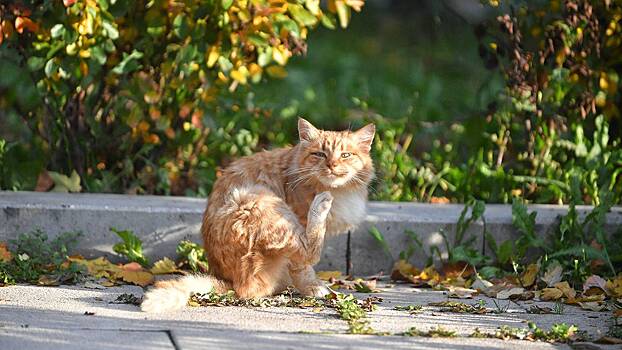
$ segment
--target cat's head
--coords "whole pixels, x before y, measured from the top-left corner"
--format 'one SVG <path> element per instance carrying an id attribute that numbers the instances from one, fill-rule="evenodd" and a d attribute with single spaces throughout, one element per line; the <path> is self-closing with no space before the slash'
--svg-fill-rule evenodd
<path id="1" fill-rule="evenodd" d="M 298 126 L 301 153 L 298 159 L 298 174 L 311 177 L 328 187 L 335 188 L 351 185 L 356 186 L 367 186 L 374 176 L 373 164 L 370 154 L 371 147 L 375 132 L 375 124 L 369 124 L 356 131 L 329 131 L 319 130 L 306 120 L 299 117 Z"/>

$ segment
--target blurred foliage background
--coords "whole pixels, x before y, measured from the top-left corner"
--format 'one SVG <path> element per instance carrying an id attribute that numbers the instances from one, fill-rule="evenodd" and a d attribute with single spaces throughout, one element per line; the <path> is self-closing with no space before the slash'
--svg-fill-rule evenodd
<path id="1" fill-rule="evenodd" d="M 472 198 L 507 203 L 517 196 L 538 203 L 564 203 L 572 196 L 594 205 L 606 194 L 619 204 L 622 194 L 622 161 L 620 112 L 621 2 L 611 1 L 501 1 L 365 0 L 288 0 L 134 1 L 122 0 L 30 0 L 0 6 L 0 188 L 15 190 L 47 190 L 207 196 L 219 170 L 233 159 L 267 148 L 295 143 L 297 116 L 304 116 L 322 128 L 358 127 L 371 120 L 379 128 L 373 151 L 379 175 L 371 191 L 373 199 L 403 201 L 464 202 Z"/>

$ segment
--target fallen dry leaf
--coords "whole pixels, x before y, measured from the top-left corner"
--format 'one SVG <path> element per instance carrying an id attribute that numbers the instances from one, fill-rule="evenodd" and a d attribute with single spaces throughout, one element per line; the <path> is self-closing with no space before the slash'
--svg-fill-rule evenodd
<path id="1" fill-rule="evenodd" d="M 541 291 L 540 296 L 540 300 L 545 301 L 552 301 L 560 299 L 564 294 L 560 289 L 554 288 L 545 288 Z"/>
<path id="2" fill-rule="evenodd" d="M 0 262 L 10 262 L 12 259 L 13 258 L 11 253 L 8 249 L 7 243 L 3 242 L 0 242 Z"/>
<path id="3" fill-rule="evenodd" d="M 425 268 L 422 272 L 415 276 L 416 278 L 424 281 L 428 281 L 428 284 L 433 285 L 429 283 L 432 282 L 434 286 L 435 285 L 439 283 L 441 278 L 439 273 L 435 270 L 433 266 L 430 266 Z"/>
<path id="4" fill-rule="evenodd" d="M 367 280 L 357 279 L 356 281 L 355 279 L 353 286 L 356 291 L 362 293 L 376 293 L 380 292 L 380 290 L 376 288 L 377 282 L 376 280 Z"/>
<path id="5" fill-rule="evenodd" d="M 391 278 L 392 280 L 411 281 L 412 277 L 420 273 L 418 269 L 417 269 L 411 264 L 404 260 L 400 259 L 394 265 L 392 269 Z"/>
<path id="6" fill-rule="evenodd" d="M 40 192 L 46 192 L 52 188 L 54 184 L 53 180 L 48 173 L 47 170 L 44 170 L 39 174 L 35 188 L 35 191 Z"/>
<path id="7" fill-rule="evenodd" d="M 85 260 L 80 257 L 70 257 L 69 260 L 76 263 L 86 266 L 88 273 L 92 276 L 99 278 L 114 278 L 114 276 L 117 272 L 122 271 L 120 267 L 108 261 L 106 258 L 102 257 L 90 260 Z"/>
<path id="8" fill-rule="evenodd" d="M 89 289 L 106 289 L 107 287 L 101 284 L 89 281 L 88 281 L 84 283 L 83 287 Z"/>
<path id="9" fill-rule="evenodd" d="M 540 279 L 547 284 L 547 287 L 551 287 L 558 283 L 562 281 L 563 268 L 559 263 L 555 262 L 550 264 L 547 268 L 545 272 L 543 277 Z"/>
<path id="10" fill-rule="evenodd" d="M 603 301 L 606 299 L 606 295 L 604 294 L 595 294 L 593 295 L 586 296 L 584 295 L 580 296 L 575 299 L 576 302 L 586 302 Z"/>
<path id="11" fill-rule="evenodd" d="M 608 280 L 605 285 L 607 293 L 612 296 L 616 298 L 618 298 L 622 297 L 622 274 L 620 274 L 612 280 Z"/>
<path id="12" fill-rule="evenodd" d="M 533 285 L 535 283 L 537 275 L 540 269 L 540 268 L 539 264 L 529 264 L 525 270 L 525 271 L 521 277 L 521 283 L 523 287 L 529 287 Z"/>
<path id="13" fill-rule="evenodd" d="M 535 314 L 551 314 L 553 313 L 553 309 L 549 307 L 547 307 L 536 305 L 532 305 L 528 311 L 528 313 Z"/>
<path id="14" fill-rule="evenodd" d="M 435 204 L 446 204 L 450 203 L 450 200 L 446 197 L 436 197 L 432 196 L 430 200 L 430 203 Z"/>
<path id="15" fill-rule="evenodd" d="M 469 264 L 465 262 L 457 262 L 455 263 L 447 263 L 443 264 L 442 269 L 442 273 L 448 278 L 454 278 L 461 277 L 467 279 L 475 273 L 474 267 Z"/>
<path id="16" fill-rule="evenodd" d="M 316 273 L 317 277 L 322 280 L 328 281 L 332 278 L 333 279 L 338 279 L 342 276 L 340 271 L 320 271 Z"/>
<path id="17" fill-rule="evenodd" d="M 588 277 L 584 283 L 583 288 L 583 295 L 587 296 L 599 294 L 606 294 L 606 281 L 601 277 L 597 275 L 593 275 Z"/>
<path id="18" fill-rule="evenodd" d="M 121 266 L 121 269 L 125 271 L 143 271 L 143 268 L 139 263 L 135 262 L 130 262 L 132 263 L 128 263 Z"/>
<path id="19" fill-rule="evenodd" d="M 46 275 L 41 275 L 38 280 L 37 283 L 38 285 L 47 286 L 58 286 L 61 284 L 58 277 Z"/>
<path id="20" fill-rule="evenodd" d="M 524 301 L 533 299 L 535 297 L 535 293 L 532 291 L 524 291 L 523 293 L 519 294 L 512 295 L 508 298 L 511 300 L 515 300 L 513 301 L 519 300 Z"/>
<path id="21" fill-rule="evenodd" d="M 593 342 L 595 343 L 602 344 L 613 345 L 622 344 L 622 339 L 614 337 L 606 336 L 604 336 Z"/>
<path id="22" fill-rule="evenodd" d="M 154 280 L 154 276 L 150 272 L 142 271 L 123 270 L 118 272 L 116 276 L 126 282 L 138 285 L 142 287 L 152 284 Z"/>
<path id="23" fill-rule="evenodd" d="M 592 301 L 594 302 L 578 302 L 578 304 L 581 308 L 585 310 L 598 311 L 606 311 L 607 307 L 606 303 L 597 301 Z"/>
<path id="24" fill-rule="evenodd" d="M 524 288 L 520 287 L 515 287 L 513 288 L 512 288 L 500 291 L 496 294 L 496 298 L 499 299 L 504 299 L 502 300 L 509 299 L 513 296 L 516 295 L 521 295 L 525 291 Z"/>
<path id="25" fill-rule="evenodd" d="M 100 284 L 105 287 L 112 287 L 114 286 L 118 284 L 113 281 L 109 280 L 105 280 L 100 283 Z"/>
<path id="26" fill-rule="evenodd" d="M 448 290 L 448 297 L 451 298 L 468 299 L 473 298 L 473 296 L 478 294 L 479 293 L 477 290 L 473 289 L 458 287 L 449 287 Z"/>
<path id="27" fill-rule="evenodd" d="M 174 273 L 178 271 L 177 267 L 174 261 L 173 261 L 167 257 L 164 257 L 164 258 L 154 263 L 153 267 L 150 269 L 151 273 L 156 275 L 159 274 L 167 274 Z"/>
<path id="28" fill-rule="evenodd" d="M 576 291 L 570 286 L 568 282 L 564 281 L 565 282 L 559 282 L 554 285 L 554 287 L 562 291 L 563 295 L 570 301 L 574 300 L 576 296 Z"/>
<path id="29" fill-rule="evenodd" d="M 490 282 L 480 278 L 478 276 L 471 286 L 472 289 L 476 289 L 480 291 L 484 291 L 493 286 L 494 285 Z"/>

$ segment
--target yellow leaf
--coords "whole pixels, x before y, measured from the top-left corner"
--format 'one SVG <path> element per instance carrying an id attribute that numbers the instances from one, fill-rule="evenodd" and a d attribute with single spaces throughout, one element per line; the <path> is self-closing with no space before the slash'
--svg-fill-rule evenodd
<path id="1" fill-rule="evenodd" d="M 305 5 L 309 11 L 310 12 L 314 15 L 317 16 L 320 14 L 320 9 L 319 4 L 320 6 L 320 0 L 306 0 L 305 3 Z"/>
<path id="2" fill-rule="evenodd" d="M 150 270 L 152 274 L 168 274 L 176 272 L 178 270 L 175 264 L 172 260 L 167 257 L 164 258 L 154 263 L 154 265 Z"/>
<path id="3" fill-rule="evenodd" d="M 419 279 L 426 281 L 432 280 L 436 280 L 440 281 L 440 274 L 435 270 L 433 266 L 428 266 L 430 267 L 427 267 L 418 275 Z"/>
<path id="4" fill-rule="evenodd" d="M 273 47 L 272 54 L 273 59 L 278 63 L 283 66 L 286 65 L 288 60 L 292 55 L 288 48 L 286 48 L 283 44 Z"/>
<path id="5" fill-rule="evenodd" d="M 351 14 L 350 9 L 343 0 L 335 0 L 335 5 L 340 24 L 342 28 L 346 28 L 348 26 Z"/>
<path id="6" fill-rule="evenodd" d="M 419 271 L 411 264 L 406 261 L 407 260 L 399 259 L 394 265 L 392 269 L 391 279 L 396 280 L 409 280 L 409 277 L 419 274 Z"/>
<path id="7" fill-rule="evenodd" d="M 233 70 L 230 72 L 230 76 L 235 80 L 242 84 L 246 84 L 247 82 L 247 75 L 248 71 L 245 72 L 241 70 Z"/>
<path id="8" fill-rule="evenodd" d="M 563 293 L 560 289 L 554 288 L 546 288 L 541 291 L 540 298 L 540 300 L 545 301 L 559 300 L 564 294 Z"/>
<path id="9" fill-rule="evenodd" d="M 103 257 L 98 257 L 100 258 L 90 260 L 86 260 L 78 258 L 70 258 L 69 260 L 85 266 L 86 266 L 89 274 L 97 278 L 105 277 L 108 278 L 121 270 L 121 268 L 113 264 Z"/>
<path id="10" fill-rule="evenodd" d="M 10 262 L 12 259 L 13 258 L 11 253 L 8 249 L 7 243 L 3 242 L 1 242 L 0 245 L 0 262 Z"/>
<path id="11" fill-rule="evenodd" d="M 564 281 L 565 282 L 560 282 L 555 284 L 554 287 L 562 291 L 563 295 L 568 299 L 571 301 L 576 297 L 576 291 L 570 286 L 568 282 Z"/>
<path id="12" fill-rule="evenodd" d="M 142 271 L 137 271 L 123 270 L 117 273 L 116 277 L 121 278 L 123 281 L 134 284 L 144 287 L 148 285 L 153 283 L 155 277 L 150 272 Z"/>
<path id="13" fill-rule="evenodd" d="M 210 69 L 214 66 L 217 61 L 220 54 L 219 51 L 219 47 L 215 45 L 209 49 L 207 56 L 207 65 Z"/>
<path id="14" fill-rule="evenodd" d="M 540 268 L 538 264 L 531 264 L 527 266 L 527 267 L 521 278 L 522 285 L 525 287 L 529 287 L 533 285 L 535 281 Z"/>
<path id="15" fill-rule="evenodd" d="M 345 0 L 346 4 L 350 7 L 354 9 L 356 12 L 360 12 L 364 4 L 364 1 L 362 0 Z"/>
<path id="16" fill-rule="evenodd" d="M 622 274 L 619 274 L 616 278 L 607 281 L 605 286 L 608 293 L 609 294 L 617 298 L 618 298 L 622 297 Z"/>
<path id="17" fill-rule="evenodd" d="M 316 273 L 317 277 L 322 280 L 328 281 L 332 278 L 333 279 L 338 279 L 342 277 L 341 272 L 339 271 L 320 271 Z"/>
<path id="18" fill-rule="evenodd" d="M 286 78 L 288 74 L 284 67 L 278 66 L 271 66 L 266 68 L 266 72 L 272 77 L 281 79 Z"/>

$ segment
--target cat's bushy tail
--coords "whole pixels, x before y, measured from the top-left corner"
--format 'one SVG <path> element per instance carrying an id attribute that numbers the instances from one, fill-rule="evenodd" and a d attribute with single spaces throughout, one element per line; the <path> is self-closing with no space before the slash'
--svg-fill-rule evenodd
<path id="1" fill-rule="evenodd" d="M 189 275 L 176 280 L 165 281 L 157 282 L 154 288 L 145 293 L 141 307 L 142 311 L 153 313 L 171 311 L 181 309 L 187 304 L 188 300 L 192 293 L 208 293 L 212 291 L 219 293 L 224 293 L 231 289 L 231 285 L 224 281 L 222 281 L 211 275 Z"/>

